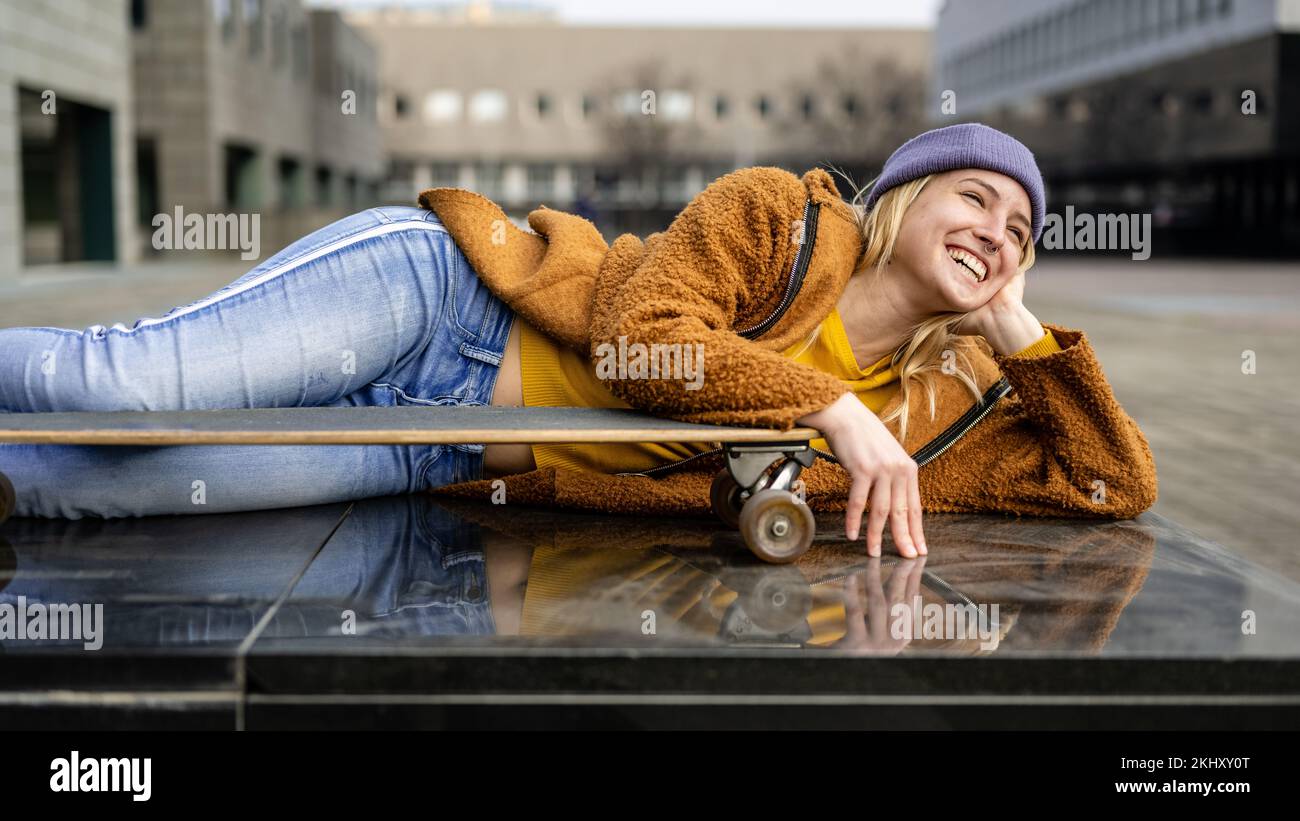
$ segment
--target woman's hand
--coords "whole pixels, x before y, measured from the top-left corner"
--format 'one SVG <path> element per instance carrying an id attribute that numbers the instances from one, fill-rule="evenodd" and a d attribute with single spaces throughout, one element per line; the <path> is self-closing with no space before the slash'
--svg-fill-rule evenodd
<path id="1" fill-rule="evenodd" d="M 967 314 L 953 331 L 962 335 L 987 335 L 984 330 L 994 325 L 1001 317 L 1015 313 L 1023 308 L 1023 298 L 1025 286 L 1025 273 L 1018 270 L 983 306 Z"/>
<path id="2" fill-rule="evenodd" d="M 867 531 L 868 554 L 880 557 L 884 523 L 888 517 L 895 544 L 901 555 L 909 558 L 927 554 L 922 528 L 922 513 L 918 482 L 918 466 L 874 413 L 849 391 L 824 409 L 797 419 L 798 424 L 814 427 L 822 432 L 838 462 L 852 477 L 846 512 L 846 538 L 853 542 L 858 538 L 864 506 L 870 497 L 870 515 Z"/>

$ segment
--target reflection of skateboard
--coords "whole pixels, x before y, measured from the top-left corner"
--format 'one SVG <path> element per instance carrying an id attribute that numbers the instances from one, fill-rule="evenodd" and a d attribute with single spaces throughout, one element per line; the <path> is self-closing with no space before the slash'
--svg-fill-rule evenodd
<path id="1" fill-rule="evenodd" d="M 0 443 L 21 443 L 138 446 L 206 445 L 370 445 L 604 443 L 651 442 L 655 443 L 718 442 L 727 464 L 714 480 L 710 503 L 721 519 L 738 528 L 751 550 L 766 561 L 782 563 L 794 560 L 810 546 L 816 528 L 812 511 L 789 490 L 802 469 L 812 465 L 815 454 L 808 443 L 821 434 L 813 428 L 801 427 L 782 432 L 770 429 L 693 424 L 659 418 L 628 409 L 559 407 L 522 408 L 490 406 L 441 405 L 437 406 L 275 408 L 233 410 L 0 413 Z"/>

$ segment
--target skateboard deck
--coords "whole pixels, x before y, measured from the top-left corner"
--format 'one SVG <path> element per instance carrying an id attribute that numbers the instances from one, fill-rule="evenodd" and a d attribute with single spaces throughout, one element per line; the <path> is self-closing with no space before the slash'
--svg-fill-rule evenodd
<path id="1" fill-rule="evenodd" d="M 121 446 L 237 445 L 375 445 L 696 442 L 718 443 L 728 466 L 716 475 L 711 490 L 710 506 L 723 521 L 738 527 L 751 550 L 764 560 L 781 563 L 795 560 L 812 542 L 816 523 L 805 503 L 791 491 L 796 477 L 815 458 L 809 442 L 821 436 L 815 428 L 798 427 L 787 430 L 698 424 L 662 419 L 630 408 L 465 406 L 452 404 L 435 406 L 279 408 L 155 411 L 0 413 L 0 443 Z M 0 522 L 13 507 L 13 500 L 0 494 Z"/>
<path id="2" fill-rule="evenodd" d="M 564 407 L 438 406 L 278 408 L 162 411 L 0 413 L 0 443 L 31 443 L 92 445 L 403 444 L 509 444 L 662 442 L 806 442 L 821 435 L 813 428 L 797 427 L 787 431 L 689 423 L 658 418 L 632 409 Z"/>

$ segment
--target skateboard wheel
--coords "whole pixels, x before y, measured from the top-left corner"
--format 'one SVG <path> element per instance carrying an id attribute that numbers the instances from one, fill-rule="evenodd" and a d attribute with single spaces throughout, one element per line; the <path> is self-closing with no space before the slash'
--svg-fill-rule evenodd
<path id="1" fill-rule="evenodd" d="M 712 482 L 710 496 L 712 510 L 724 522 L 732 528 L 739 527 L 740 517 L 744 502 L 741 496 L 741 488 L 725 468 L 717 474 Z"/>
<path id="2" fill-rule="evenodd" d="M 742 536 L 752 552 L 764 561 L 781 564 L 793 561 L 805 552 L 811 544 L 815 531 L 815 518 L 807 505 L 799 502 L 790 491 L 768 488 L 756 493 L 747 500 L 740 514 L 739 525 Z"/>
<path id="3" fill-rule="evenodd" d="M 0 525 L 13 513 L 16 508 L 16 495 L 14 487 L 8 478 L 2 473 L 0 473 Z"/>

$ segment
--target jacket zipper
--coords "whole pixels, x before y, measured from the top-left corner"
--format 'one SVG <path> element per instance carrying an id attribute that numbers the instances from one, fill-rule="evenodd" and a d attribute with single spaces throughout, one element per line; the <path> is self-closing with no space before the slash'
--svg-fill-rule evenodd
<path id="1" fill-rule="evenodd" d="M 983 395 L 979 401 L 965 412 L 943 432 L 917 451 L 913 458 L 920 467 L 935 459 L 959 440 L 991 411 L 996 404 L 1012 390 L 1011 386 L 1005 375 L 992 385 Z M 616 474 L 622 476 L 645 476 L 650 477 L 673 470 L 689 462 L 697 461 L 724 452 L 724 447 L 718 447 L 667 464 L 654 467 L 643 472 L 627 472 Z M 810 448 L 816 455 L 833 463 L 839 463 L 834 455 L 818 448 Z"/>
<path id="2" fill-rule="evenodd" d="M 948 449 L 989 413 L 999 400 L 1006 396 L 1013 389 L 1004 375 L 986 391 L 979 402 L 971 407 L 942 434 L 918 450 L 914 458 L 921 467 L 936 458 Z"/>
<path id="3" fill-rule="evenodd" d="M 810 198 L 805 204 L 803 214 L 803 241 L 793 263 L 790 275 L 782 298 L 774 310 L 765 318 L 753 326 L 737 331 L 740 336 L 754 338 L 766 332 L 780 319 L 790 306 L 804 279 L 811 256 L 816 237 L 818 216 L 819 210 L 813 207 L 813 203 Z"/>

